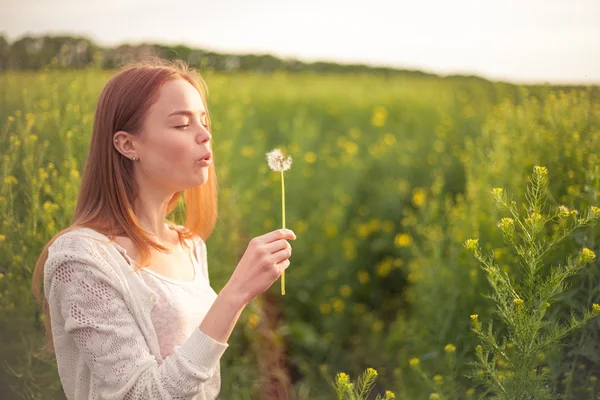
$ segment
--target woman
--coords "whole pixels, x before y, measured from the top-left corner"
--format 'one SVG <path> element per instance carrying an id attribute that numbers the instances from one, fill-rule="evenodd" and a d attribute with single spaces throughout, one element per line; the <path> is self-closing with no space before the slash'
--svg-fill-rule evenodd
<path id="1" fill-rule="evenodd" d="M 44 309 L 46 329 L 46 349 L 55 353 L 62 386 L 68 399 L 214 399 L 220 391 L 220 358 L 228 346 L 227 341 L 244 307 L 273 284 L 290 264 L 291 247 L 287 241 L 296 239 L 291 230 L 276 230 L 252 239 L 229 281 L 217 296 L 209 284 L 205 241 L 213 230 L 216 219 L 216 180 L 205 86 L 200 76 L 180 62 L 170 64 L 161 61 L 126 66 L 106 84 L 97 105 L 90 150 L 83 173 L 77 205 L 71 226 L 55 236 L 44 249 L 34 271 L 33 290 Z M 183 195 L 186 208 L 185 227 L 173 224 L 166 219 Z"/>

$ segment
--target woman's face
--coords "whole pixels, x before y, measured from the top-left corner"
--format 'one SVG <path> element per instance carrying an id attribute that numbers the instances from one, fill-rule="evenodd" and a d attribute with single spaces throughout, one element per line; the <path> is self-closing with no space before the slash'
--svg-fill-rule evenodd
<path id="1" fill-rule="evenodd" d="M 196 88 L 184 79 L 176 79 L 168 82 L 160 88 L 158 100 L 149 109 L 144 121 L 141 134 L 134 137 L 137 158 L 138 157 L 136 173 L 143 183 L 151 183 L 172 192 L 182 191 L 202 184 L 207 182 L 209 174 L 209 165 L 212 165 L 211 135 L 206 128 L 207 121 L 206 114 L 202 99 Z"/>

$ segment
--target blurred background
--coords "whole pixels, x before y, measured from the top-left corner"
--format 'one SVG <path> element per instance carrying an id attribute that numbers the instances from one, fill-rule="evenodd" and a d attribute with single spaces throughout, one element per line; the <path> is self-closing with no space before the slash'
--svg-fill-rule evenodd
<path id="1" fill-rule="evenodd" d="M 483 250 L 494 251 L 499 268 L 518 284 L 522 278 L 521 263 L 496 226 L 503 213 L 496 208 L 489 195 L 491 188 L 502 187 L 519 203 L 526 200 L 528 178 L 534 166 L 548 167 L 552 204 L 583 210 L 600 202 L 600 2 L 593 0 L 555 1 L 345 1 L 153 1 L 0 0 L 0 28 L 0 395 L 2 399 L 64 399 L 54 361 L 36 354 L 43 342 L 43 322 L 30 290 L 31 274 L 45 242 L 70 223 L 87 154 L 97 98 L 116 66 L 150 56 L 184 60 L 198 69 L 208 84 L 219 191 L 219 222 L 207 244 L 211 282 L 217 293 L 228 280 L 251 238 L 281 226 L 281 177 L 268 169 L 264 154 L 277 146 L 294 161 L 286 176 L 286 223 L 298 235 L 286 280 L 287 296 L 281 296 L 279 282 L 244 311 L 222 361 L 222 399 L 336 399 L 332 384 L 340 371 L 356 378 L 368 367 L 378 372 L 371 399 L 389 390 L 402 399 L 502 398 L 472 378 L 478 342 L 469 315 L 493 322 L 498 335 L 506 334 L 485 272 L 463 244 L 468 238 L 479 238 Z M 595 318 L 539 358 L 538 368 L 546 368 L 545 382 L 557 398 L 600 399 L 600 318 Z M 568 289 L 553 299 L 547 323 L 559 324 L 600 302 L 600 272 L 596 261 L 568 280 Z M 582 247 L 598 252 L 598 229 L 591 226 L 575 232 L 543 261 L 555 266 Z M 183 221 L 180 207 L 171 218 Z M 502 374 L 502 361 L 490 375 Z"/>

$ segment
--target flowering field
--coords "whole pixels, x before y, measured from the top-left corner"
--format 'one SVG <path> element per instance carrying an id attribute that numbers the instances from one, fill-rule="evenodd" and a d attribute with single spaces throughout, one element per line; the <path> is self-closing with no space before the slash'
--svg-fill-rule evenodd
<path id="1" fill-rule="evenodd" d="M 207 241 L 212 284 L 217 292 L 229 277 L 251 238 L 281 226 L 281 175 L 268 169 L 264 154 L 276 147 L 294 158 L 292 168 L 285 172 L 286 225 L 298 235 L 286 278 L 286 295 L 281 297 L 279 284 L 245 310 L 222 360 L 223 399 L 258 399 L 273 398 L 330 399 L 343 397 L 356 377 L 376 378 L 371 394 L 406 399 L 461 399 L 465 398 L 552 399 L 563 393 L 567 399 L 597 399 L 600 394 L 600 283 L 597 259 L 600 177 L 600 89 L 592 88 L 518 87 L 471 78 L 445 78 L 404 76 L 285 74 L 207 74 L 216 166 L 220 190 L 220 217 L 214 235 Z M 0 398 L 62 398 L 54 363 L 34 356 L 42 341 L 40 317 L 30 291 L 31 272 L 41 249 L 53 233 L 69 225 L 87 152 L 97 97 L 110 74 L 90 70 L 73 72 L 5 73 L 0 75 L 0 318 Z M 180 221 L 180 208 L 172 216 Z"/>

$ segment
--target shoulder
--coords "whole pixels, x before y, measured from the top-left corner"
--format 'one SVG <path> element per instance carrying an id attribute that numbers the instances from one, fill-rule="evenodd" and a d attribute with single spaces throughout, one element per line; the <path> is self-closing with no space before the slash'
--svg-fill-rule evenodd
<path id="1" fill-rule="evenodd" d="M 55 237 L 48 249 L 48 254 L 53 256 L 60 255 L 69 257 L 86 256 L 96 256 L 105 250 L 105 244 L 109 242 L 108 238 L 97 232 L 88 228 L 75 228 L 67 231 Z"/>
<path id="2" fill-rule="evenodd" d="M 55 237 L 48 249 L 48 256 L 45 263 L 44 269 L 45 281 L 50 279 L 62 268 L 75 264 L 85 267 L 85 270 L 89 272 L 94 271 L 99 274 L 108 275 L 114 275 L 109 261 L 111 257 L 106 246 L 108 238 L 99 233 L 88 228 L 78 228 L 64 232 Z"/>

